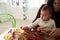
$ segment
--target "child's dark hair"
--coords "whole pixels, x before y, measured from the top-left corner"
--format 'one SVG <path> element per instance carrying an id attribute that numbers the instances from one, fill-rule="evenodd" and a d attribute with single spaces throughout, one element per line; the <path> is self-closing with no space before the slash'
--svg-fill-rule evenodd
<path id="1" fill-rule="evenodd" d="M 45 6 L 42 7 L 44 8 L 40 9 L 45 11 L 48 10 L 52 15 L 53 11 L 52 8 L 49 6 L 45 5 Z"/>

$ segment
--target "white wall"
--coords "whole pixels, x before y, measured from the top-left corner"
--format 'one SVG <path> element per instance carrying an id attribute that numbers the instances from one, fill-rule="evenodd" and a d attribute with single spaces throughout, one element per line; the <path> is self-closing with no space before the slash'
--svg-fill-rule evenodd
<path id="1" fill-rule="evenodd" d="M 23 14 L 26 14 L 28 19 L 31 20 L 33 20 L 35 17 L 38 11 L 38 8 L 36 6 L 34 9 L 34 7 L 30 9 L 29 9 L 24 13 L 21 8 L 18 8 L 14 7 L 16 8 L 12 7 L 9 9 L 11 13 L 15 18 L 19 19 L 23 19 Z"/>
<path id="2" fill-rule="evenodd" d="M 36 1 L 38 0 L 32 0 L 28 1 L 29 3 L 28 4 L 28 8 L 26 12 L 24 13 L 22 9 L 23 8 L 17 7 L 8 7 L 11 9 L 9 9 L 11 13 L 11 15 L 12 13 L 15 18 L 23 19 L 23 14 L 26 14 L 28 19 L 30 20 L 34 20 L 34 18 L 35 18 L 39 8 L 40 8 L 41 5 L 45 3 L 44 1 L 46 0 L 40 1 L 42 0 Z"/>
<path id="3" fill-rule="evenodd" d="M 7 2 L 7 0 L 0 0 L 0 2 Z"/>

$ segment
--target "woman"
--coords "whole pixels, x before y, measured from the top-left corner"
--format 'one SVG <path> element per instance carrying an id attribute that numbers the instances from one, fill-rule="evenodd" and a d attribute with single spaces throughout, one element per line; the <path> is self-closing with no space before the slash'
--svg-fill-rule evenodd
<path id="1" fill-rule="evenodd" d="M 48 0 L 47 5 L 52 7 L 54 11 L 52 17 L 55 21 L 56 23 L 56 27 L 59 28 L 60 28 L 60 18 L 59 20 L 60 16 L 60 0 Z"/>
<path id="2" fill-rule="evenodd" d="M 51 36 L 56 37 L 58 38 L 55 40 L 59 39 L 57 40 L 60 40 L 60 0 L 48 0 L 47 5 L 52 7 L 54 11 L 54 13 L 52 15 L 52 19 L 54 19 L 56 24 L 56 28 L 57 28 L 54 32 L 49 35 L 53 35 Z"/>
<path id="3" fill-rule="evenodd" d="M 52 9 L 53 7 L 53 13 L 51 18 L 55 20 L 56 25 L 57 29 L 52 33 L 50 35 L 54 37 L 56 37 L 60 35 L 60 0 L 48 0 L 47 4 L 49 7 L 50 5 Z M 39 17 L 38 15 L 40 15 L 40 8 L 38 12 L 38 13 L 35 20 L 33 22 Z M 45 4 L 42 6 L 43 7 Z"/>

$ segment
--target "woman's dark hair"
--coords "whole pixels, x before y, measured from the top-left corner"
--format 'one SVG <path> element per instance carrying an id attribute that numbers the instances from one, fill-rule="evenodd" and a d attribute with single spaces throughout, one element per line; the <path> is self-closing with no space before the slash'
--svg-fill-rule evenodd
<path id="1" fill-rule="evenodd" d="M 47 4 L 43 4 L 39 9 L 35 19 L 34 18 L 33 22 L 37 21 L 35 20 L 40 17 L 40 13 L 42 8 L 44 8 L 42 7 L 46 5 Z"/>
<path id="2" fill-rule="evenodd" d="M 53 7 L 54 0 L 48 0 L 47 3 L 47 5 Z"/>

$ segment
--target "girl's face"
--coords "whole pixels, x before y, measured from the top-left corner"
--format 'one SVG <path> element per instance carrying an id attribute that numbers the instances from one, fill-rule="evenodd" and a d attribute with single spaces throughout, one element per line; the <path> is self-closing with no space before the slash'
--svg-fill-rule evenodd
<path id="1" fill-rule="evenodd" d="M 51 16 L 50 12 L 47 10 L 41 10 L 40 18 L 45 21 L 49 20 L 49 19 Z"/>
<path id="2" fill-rule="evenodd" d="M 55 11 L 59 11 L 60 9 L 60 0 L 54 0 L 53 6 L 54 6 Z"/>

